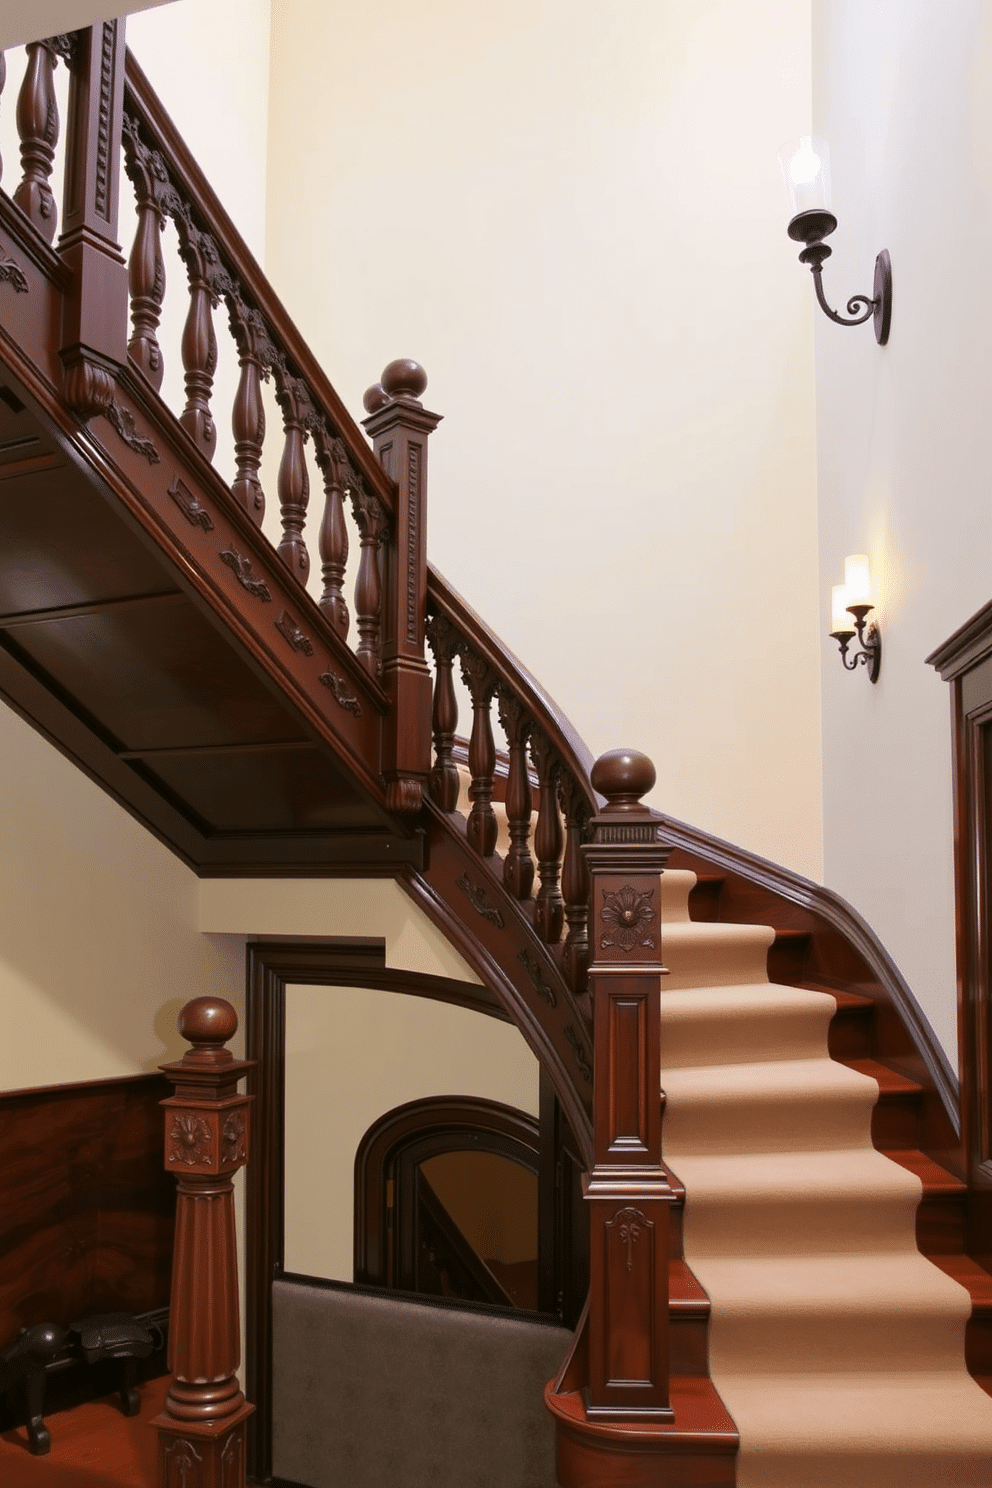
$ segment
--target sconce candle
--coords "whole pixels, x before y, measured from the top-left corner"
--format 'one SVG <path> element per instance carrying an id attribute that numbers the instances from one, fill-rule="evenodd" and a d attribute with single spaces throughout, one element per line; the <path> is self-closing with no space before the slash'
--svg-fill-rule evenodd
<path id="1" fill-rule="evenodd" d="M 831 637 L 837 640 L 845 669 L 852 671 L 860 664 L 864 665 L 872 683 L 877 682 L 880 670 L 881 654 L 881 636 L 876 622 L 866 623 L 866 617 L 872 611 L 870 566 L 867 554 L 848 555 L 845 561 L 845 583 L 831 587 Z M 848 658 L 850 644 L 856 633 L 861 649 Z"/>
<path id="2" fill-rule="evenodd" d="M 885 249 L 876 258 L 872 298 L 860 293 L 847 300 L 847 317 L 833 310 L 827 302 L 822 285 L 822 265 L 833 251 L 823 240 L 837 228 L 837 220 L 830 208 L 829 155 L 825 140 L 806 135 L 780 151 L 779 157 L 793 212 L 788 228 L 790 238 L 805 245 L 799 255 L 800 261 L 810 266 L 817 300 L 825 314 L 835 323 L 846 326 L 859 325 L 872 318 L 877 342 L 883 346 L 888 339 L 891 318 L 892 286 L 890 257 Z"/>

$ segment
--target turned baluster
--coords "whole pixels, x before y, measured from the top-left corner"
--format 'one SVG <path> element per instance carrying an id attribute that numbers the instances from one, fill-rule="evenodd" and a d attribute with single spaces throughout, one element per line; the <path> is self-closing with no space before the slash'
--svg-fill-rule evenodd
<path id="1" fill-rule="evenodd" d="M 588 873 L 581 849 L 590 815 L 590 809 L 584 793 L 570 772 L 563 772 L 560 791 L 565 819 L 565 847 L 561 884 L 564 902 L 566 933 L 563 949 L 563 969 L 568 983 L 574 993 L 580 995 L 586 992 L 589 955 L 588 934 L 588 909 L 589 887 Z"/>
<path id="2" fill-rule="evenodd" d="M 217 439 L 216 427 L 210 408 L 210 399 L 217 362 L 217 346 L 212 311 L 218 302 L 210 281 L 209 253 L 214 245 L 187 221 L 180 217 L 176 220 L 180 235 L 181 252 L 187 267 L 190 293 L 190 304 L 183 332 L 181 346 L 187 402 L 179 420 L 207 459 L 212 461 Z"/>
<path id="3" fill-rule="evenodd" d="M 57 220 L 56 204 L 49 182 L 53 166 L 55 149 L 59 136 L 59 122 L 54 80 L 56 54 L 53 41 L 49 39 L 27 43 L 28 64 L 18 98 L 16 113 L 23 175 L 13 199 L 45 239 L 51 244 L 55 235 Z"/>
<path id="4" fill-rule="evenodd" d="M 495 747 L 491 721 L 491 704 L 496 685 L 496 678 L 484 660 L 467 649 L 461 656 L 462 676 L 470 692 L 473 709 L 473 724 L 469 744 L 468 760 L 471 777 L 469 796 L 473 804 L 467 821 L 466 834 L 469 842 L 481 858 L 494 854 L 498 832 L 497 820 L 491 804 L 494 783 Z"/>
<path id="5" fill-rule="evenodd" d="M 164 360 L 157 334 L 166 285 L 166 273 L 161 241 L 165 218 L 158 199 L 157 182 L 150 165 L 150 152 L 140 147 L 136 124 L 128 120 L 125 126 L 125 139 L 131 142 L 125 156 L 128 175 L 134 185 L 138 220 L 135 236 L 128 262 L 128 276 L 133 332 L 128 345 L 129 356 L 156 390 L 161 389 L 164 373 Z"/>
<path id="6" fill-rule="evenodd" d="M 435 679 L 432 709 L 432 723 L 435 763 L 429 779 L 430 795 L 442 810 L 452 813 L 457 807 L 459 792 L 459 774 L 453 758 L 454 741 L 458 722 L 458 708 L 453 676 L 453 665 L 459 642 L 457 633 L 446 617 L 438 613 L 427 621 L 426 634 L 435 660 Z"/>
<path id="7" fill-rule="evenodd" d="M 4 52 L 0 49 L 0 95 L 2 95 L 6 82 L 6 60 Z M 0 179 L 2 179 L 2 156 L 0 156 Z"/>
<path id="8" fill-rule="evenodd" d="M 285 441 L 277 479 L 277 490 L 281 509 L 282 535 L 277 549 L 285 564 L 304 585 L 309 573 L 310 560 L 303 534 L 309 499 L 309 477 L 305 454 L 305 420 L 309 407 L 309 400 L 303 384 L 280 369 L 277 375 L 277 396 L 283 415 Z"/>
<path id="9" fill-rule="evenodd" d="M 557 796 L 558 761 L 547 739 L 539 732 L 531 737 L 530 747 L 539 781 L 540 801 L 534 842 L 540 885 L 535 904 L 535 929 L 546 944 L 555 945 L 560 939 L 564 921 L 564 907 L 559 884 L 563 839 Z"/>
<path id="10" fill-rule="evenodd" d="M 499 716 L 507 741 L 509 760 L 506 795 L 506 806 L 510 839 L 510 845 L 504 864 L 504 884 L 510 894 L 518 900 L 526 900 L 530 895 L 534 881 L 535 865 L 529 849 L 532 809 L 532 798 L 526 749 L 532 722 L 522 705 L 516 698 L 501 692 L 499 699 Z"/>
<path id="11" fill-rule="evenodd" d="M 324 586 L 319 605 L 342 640 L 347 639 L 350 623 L 348 606 L 342 590 L 349 549 L 349 541 L 344 509 L 344 490 L 348 475 L 347 454 L 342 439 L 331 438 L 325 427 L 320 427 L 315 436 L 316 459 L 324 480 L 325 504 L 319 536 L 319 548 Z"/>
<path id="12" fill-rule="evenodd" d="M 232 415 L 236 472 L 231 488 L 233 494 L 257 526 L 261 525 L 265 511 L 265 499 L 258 473 L 262 455 L 266 424 L 261 385 L 263 374 L 258 342 L 262 330 L 258 313 L 230 301 L 230 325 L 238 347 L 240 374 Z"/>
<path id="13" fill-rule="evenodd" d="M 356 655 L 372 676 L 378 676 L 381 671 L 380 647 L 381 629 L 382 585 L 380 567 L 380 553 L 386 530 L 386 515 L 378 499 L 360 487 L 349 488 L 353 512 L 360 536 L 360 555 L 354 600 L 358 637 Z"/>
<path id="14" fill-rule="evenodd" d="M 237 1030 L 237 1017 L 231 1005 L 219 998 L 199 997 L 186 1004 L 178 1019 L 180 1032 L 192 1045 L 181 1061 L 162 1068 L 176 1086 L 175 1095 L 165 1101 L 166 1168 L 176 1175 L 178 1188 L 169 1329 L 169 1366 L 173 1377 L 162 1413 L 151 1422 L 159 1432 L 159 1488 L 243 1488 L 245 1477 L 245 1424 L 255 1407 L 246 1402 L 239 1385 L 240 1339 L 233 1175 L 248 1159 L 250 1097 L 238 1093 L 239 1079 L 253 1067 L 254 1061 L 235 1061 L 225 1045 Z"/>
<path id="15" fill-rule="evenodd" d="M 592 885 L 590 912 L 592 959 L 588 974 L 594 1009 L 594 1167 L 585 1191 L 590 1221 L 590 1265 L 587 1416 L 632 1422 L 672 1420 L 669 1389 L 669 1238 L 672 1191 L 661 1163 L 660 1043 L 661 975 L 660 876 L 671 850 L 658 842 L 656 824 L 639 799 L 655 782 L 652 761 L 635 751 L 616 750 L 596 761 L 591 782 L 608 802 L 592 822 L 592 842 L 582 848 Z"/>

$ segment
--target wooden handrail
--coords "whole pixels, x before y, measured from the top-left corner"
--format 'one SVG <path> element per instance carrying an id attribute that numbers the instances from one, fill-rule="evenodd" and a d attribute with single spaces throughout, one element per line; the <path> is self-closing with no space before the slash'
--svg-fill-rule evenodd
<path id="1" fill-rule="evenodd" d="M 365 437 L 343 403 L 206 178 L 132 53 L 127 51 L 125 73 L 125 108 L 135 112 L 149 133 L 151 143 L 165 154 L 177 188 L 190 204 L 219 247 L 224 265 L 232 272 L 268 323 L 274 340 L 282 347 L 319 407 L 341 437 L 367 485 L 391 513 L 394 503 L 395 486 L 375 457 Z"/>

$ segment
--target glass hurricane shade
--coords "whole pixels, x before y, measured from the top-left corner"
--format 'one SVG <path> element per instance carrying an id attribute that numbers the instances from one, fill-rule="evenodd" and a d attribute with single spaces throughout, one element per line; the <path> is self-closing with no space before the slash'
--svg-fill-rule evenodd
<path id="1" fill-rule="evenodd" d="M 791 205 L 793 217 L 805 211 L 830 209 L 829 151 L 825 140 L 817 136 L 805 135 L 780 149 L 779 160 Z"/>

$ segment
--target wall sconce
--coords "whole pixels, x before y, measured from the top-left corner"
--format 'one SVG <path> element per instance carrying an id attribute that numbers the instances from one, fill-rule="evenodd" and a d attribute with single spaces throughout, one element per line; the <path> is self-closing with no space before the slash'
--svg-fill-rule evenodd
<path id="1" fill-rule="evenodd" d="M 876 258 L 872 299 L 860 293 L 847 301 L 847 318 L 833 310 L 827 303 L 822 286 L 822 264 L 833 251 L 823 240 L 837 228 L 837 219 L 830 210 L 829 152 L 825 140 L 812 136 L 802 136 L 797 142 L 782 149 L 779 158 L 794 213 L 788 227 L 789 237 L 805 245 L 799 255 L 800 262 L 808 264 L 812 273 L 817 300 L 828 317 L 839 325 L 854 326 L 873 318 L 876 341 L 881 345 L 887 344 L 891 318 L 892 286 L 890 256 L 885 249 Z"/>
<path id="2" fill-rule="evenodd" d="M 854 672 L 859 663 L 865 666 L 871 682 L 876 683 L 880 672 L 881 654 L 881 636 L 875 620 L 866 624 L 866 618 L 872 609 L 870 568 L 867 555 L 849 555 L 845 560 L 845 580 L 843 584 L 833 586 L 831 594 L 831 636 L 838 641 L 844 667 Z M 848 650 L 855 633 L 862 650 L 855 652 L 848 661 Z"/>

